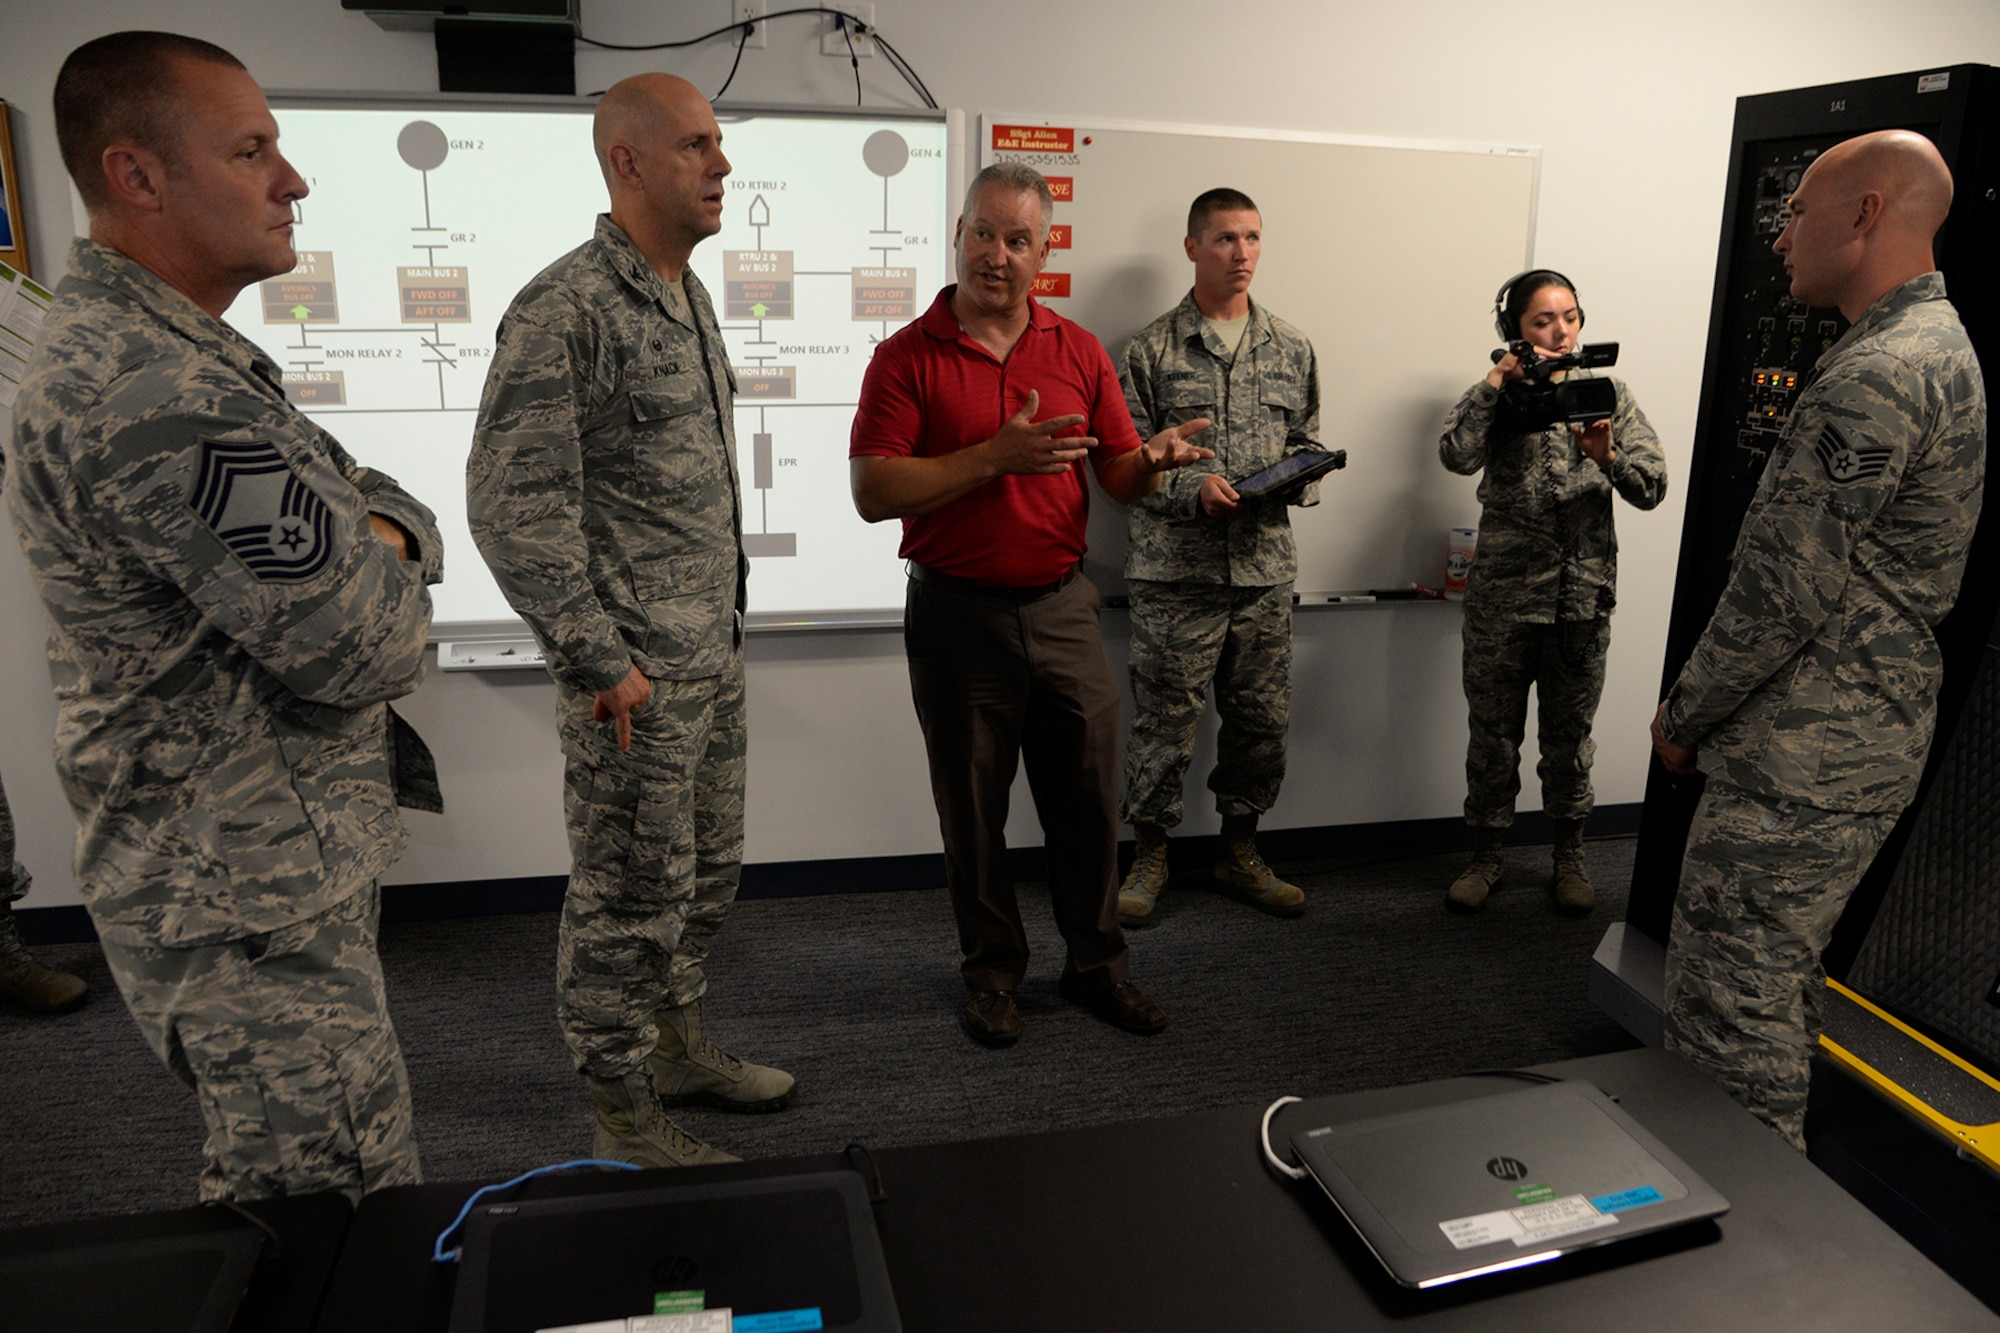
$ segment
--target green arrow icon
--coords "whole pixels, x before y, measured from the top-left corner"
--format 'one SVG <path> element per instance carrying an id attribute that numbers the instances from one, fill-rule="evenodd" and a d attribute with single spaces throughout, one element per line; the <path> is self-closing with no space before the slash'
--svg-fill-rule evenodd
<path id="1" fill-rule="evenodd" d="M 293 307 L 291 312 L 297 320 L 303 321 L 309 317 L 311 313 L 310 307 L 302 304 Z"/>
<path id="2" fill-rule="evenodd" d="M 767 314 L 769 307 L 763 303 L 759 302 L 751 306 L 751 311 L 754 317 L 762 318 Z"/>

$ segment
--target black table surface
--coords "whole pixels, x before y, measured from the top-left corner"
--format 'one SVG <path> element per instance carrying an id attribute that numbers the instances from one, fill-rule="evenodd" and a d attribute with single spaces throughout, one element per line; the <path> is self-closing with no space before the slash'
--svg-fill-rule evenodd
<path id="1" fill-rule="evenodd" d="M 1549 1327 L 1615 1330 L 1998 1329 L 1998 1318 L 1804 1159 L 1677 1058 L 1645 1049 L 1540 1067 L 1539 1072 L 1595 1082 L 1732 1201 L 1724 1218 L 1429 1292 L 1407 1292 L 1390 1281 L 1317 1187 L 1273 1174 L 1257 1146 L 1261 1107 L 1042 1134 L 882 1150 L 872 1154 L 884 1198 L 877 1215 L 904 1328 L 915 1331 L 1312 1329 Z M 318 1326 L 321 1332 L 442 1330 L 448 1321 L 454 1272 L 430 1261 L 431 1241 L 456 1213 L 473 1186 L 428 1185 L 377 1191 L 358 1207 Z M 1283 1108 L 1272 1127 L 1278 1145 L 1299 1129 L 1521 1087 L 1511 1079 L 1478 1076 L 1315 1099 Z M 521 1188 L 527 1197 L 842 1167 L 832 1155 L 666 1173 L 543 1177 Z"/>

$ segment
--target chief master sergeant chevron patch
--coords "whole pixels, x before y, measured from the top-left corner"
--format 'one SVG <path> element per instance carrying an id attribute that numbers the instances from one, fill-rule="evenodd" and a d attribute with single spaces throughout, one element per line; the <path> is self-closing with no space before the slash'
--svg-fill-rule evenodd
<path id="1" fill-rule="evenodd" d="M 276 445 L 268 441 L 203 441 L 199 472 L 188 504 L 261 582 L 299 582 L 319 573 L 332 553 L 331 512 L 323 499 L 298 477 Z"/>

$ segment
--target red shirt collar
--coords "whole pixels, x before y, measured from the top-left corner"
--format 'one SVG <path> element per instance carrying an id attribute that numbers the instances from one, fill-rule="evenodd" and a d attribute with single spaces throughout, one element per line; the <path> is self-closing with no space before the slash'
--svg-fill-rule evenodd
<path id="1" fill-rule="evenodd" d="M 961 324 L 950 304 L 956 288 L 956 283 L 941 290 L 930 307 L 917 321 L 918 326 L 933 337 L 945 342 L 957 342 L 962 334 Z M 1048 330 L 1057 327 L 1062 317 L 1029 296 L 1028 301 L 1030 313 L 1029 327 L 1038 330 Z"/>

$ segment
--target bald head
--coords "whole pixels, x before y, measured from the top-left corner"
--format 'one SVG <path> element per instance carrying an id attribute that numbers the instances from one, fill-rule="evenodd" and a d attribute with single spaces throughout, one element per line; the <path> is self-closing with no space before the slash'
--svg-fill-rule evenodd
<path id="1" fill-rule="evenodd" d="M 1883 199 L 1883 224 L 1929 245 L 1947 217 L 1954 193 L 1950 171 L 1934 143 L 1920 134 L 1901 129 L 1881 131 L 1846 140 L 1823 153 L 1809 169 L 1808 176 L 1821 176 L 1849 200 L 1873 191 Z"/>
<path id="2" fill-rule="evenodd" d="M 648 73 L 627 78 L 613 85 L 601 98 L 593 117 L 593 147 L 601 169 L 611 183 L 610 149 L 616 144 L 646 144 L 668 132 L 681 120 L 712 118 L 710 106 L 698 89 L 684 79 L 662 73 Z"/>
<path id="3" fill-rule="evenodd" d="M 1846 140 L 1822 153 L 1811 165 L 1791 199 L 1792 219 L 1774 246 L 1792 277 L 1792 295 L 1814 306 L 1838 307 L 1852 321 L 1888 291 L 1934 268 L 1933 240 L 1949 213 L 1953 190 L 1951 175 L 1936 147 L 1921 135 L 1905 130 L 1886 130 Z"/>
<path id="4" fill-rule="evenodd" d="M 708 101 L 690 82 L 667 74 L 650 73 L 619 81 L 599 101 L 593 121 L 593 145 L 610 194 L 610 219 L 626 233 L 663 277 L 675 282 L 695 244 L 721 229 L 723 182 L 731 167 L 721 150 L 722 133 Z"/>

